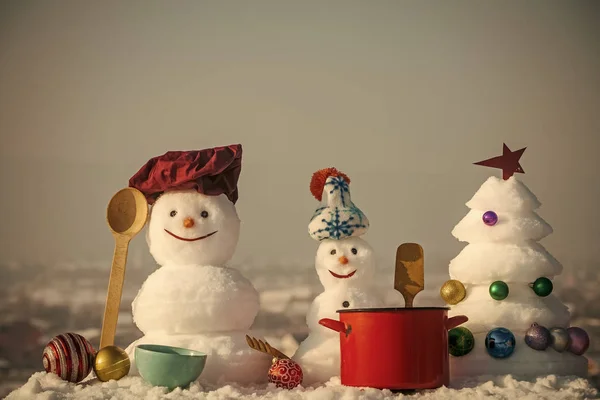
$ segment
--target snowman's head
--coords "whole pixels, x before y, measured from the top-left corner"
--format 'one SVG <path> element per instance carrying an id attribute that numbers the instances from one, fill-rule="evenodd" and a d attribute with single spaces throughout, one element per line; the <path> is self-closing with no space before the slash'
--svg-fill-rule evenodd
<path id="1" fill-rule="evenodd" d="M 375 274 L 376 265 L 374 252 L 371 246 L 364 240 L 359 237 L 351 237 L 340 240 L 325 239 L 321 242 L 317 251 L 315 263 L 317 273 L 322 284 L 326 290 L 342 286 L 358 286 L 369 285 L 372 281 Z"/>
<path id="2" fill-rule="evenodd" d="M 169 264 L 190 265 L 208 265 L 219 266 L 224 264 L 232 258 L 239 239 L 240 221 L 233 203 L 223 194 L 216 196 L 210 196 L 199 193 L 195 190 L 186 190 L 182 191 L 168 191 L 160 196 L 151 209 L 147 238 L 150 252 L 158 264 L 163 265 Z"/>

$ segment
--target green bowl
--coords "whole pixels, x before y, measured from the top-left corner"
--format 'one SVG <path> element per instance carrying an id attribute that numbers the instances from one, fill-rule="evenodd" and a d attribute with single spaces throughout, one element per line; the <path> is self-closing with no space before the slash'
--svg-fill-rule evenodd
<path id="1" fill-rule="evenodd" d="M 162 345 L 144 344 L 138 345 L 135 349 L 135 362 L 140 375 L 146 381 L 154 386 L 162 386 L 172 390 L 178 387 L 184 388 L 188 386 L 200 376 L 206 364 L 207 355 L 201 352 L 187 349 Z"/>

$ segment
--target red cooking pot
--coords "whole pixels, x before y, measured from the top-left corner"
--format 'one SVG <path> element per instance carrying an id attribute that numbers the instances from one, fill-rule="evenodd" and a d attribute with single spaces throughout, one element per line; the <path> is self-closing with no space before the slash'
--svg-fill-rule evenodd
<path id="1" fill-rule="evenodd" d="M 341 363 L 341 383 L 346 386 L 367 387 L 395 390 L 432 389 L 449 385 L 449 367 L 448 330 L 461 325 L 469 319 L 464 315 L 447 318 L 448 307 L 416 307 L 414 308 L 385 308 L 338 310 L 340 321 L 326 318 L 319 321 L 320 324 L 340 333 Z"/>

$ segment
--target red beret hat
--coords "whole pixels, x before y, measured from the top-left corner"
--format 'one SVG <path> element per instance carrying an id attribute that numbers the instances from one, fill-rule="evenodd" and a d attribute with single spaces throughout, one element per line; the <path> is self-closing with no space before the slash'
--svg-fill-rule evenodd
<path id="1" fill-rule="evenodd" d="M 161 156 L 150 159 L 129 181 L 129 186 L 140 190 L 146 197 L 149 204 L 153 204 L 164 191 L 194 189 L 203 194 L 213 196 L 225 194 L 231 202 L 236 203 L 238 196 L 237 184 L 241 169 L 242 148 L 240 144 L 232 145 L 202 150 L 188 151 L 170 151 Z"/>

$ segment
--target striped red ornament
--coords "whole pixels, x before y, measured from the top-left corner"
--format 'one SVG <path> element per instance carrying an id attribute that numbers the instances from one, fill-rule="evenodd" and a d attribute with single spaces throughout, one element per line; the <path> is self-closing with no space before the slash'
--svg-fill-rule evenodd
<path id="1" fill-rule="evenodd" d="M 46 346 L 43 353 L 43 364 L 46 372 L 53 373 L 57 375 L 64 380 L 75 383 L 79 382 L 89 375 L 93 368 L 94 358 L 96 353 L 92 345 L 83 336 L 73 333 L 65 333 L 54 337 Z"/>

